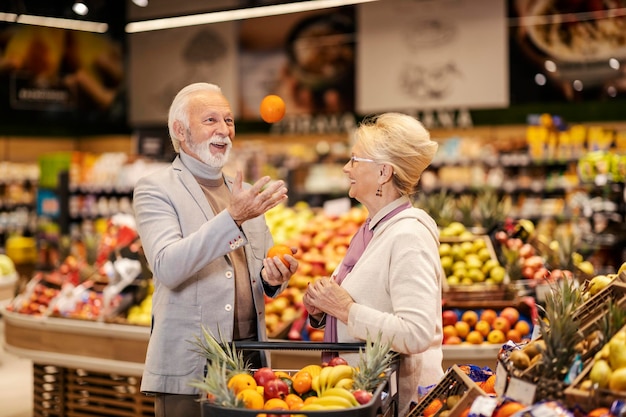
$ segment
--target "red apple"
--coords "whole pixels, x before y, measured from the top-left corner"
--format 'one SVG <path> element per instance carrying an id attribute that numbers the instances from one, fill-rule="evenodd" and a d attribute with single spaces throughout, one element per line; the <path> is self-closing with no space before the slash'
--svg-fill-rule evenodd
<path id="1" fill-rule="evenodd" d="M 340 356 L 336 356 L 336 357 L 331 358 L 327 365 L 327 366 L 346 365 L 348 364 L 347 360 Z"/>
<path id="2" fill-rule="evenodd" d="M 449 325 L 453 325 L 458 321 L 458 317 L 456 313 L 452 310 L 444 310 L 442 313 L 442 322 L 443 326 Z"/>
<path id="3" fill-rule="evenodd" d="M 289 387 L 286 382 L 279 378 L 275 378 L 268 381 L 263 385 L 263 389 L 264 395 L 266 401 L 273 398 L 277 398 L 284 399 L 289 393 Z"/>
<path id="4" fill-rule="evenodd" d="M 262 367 L 254 372 L 253 376 L 258 386 L 264 386 L 268 382 L 272 380 L 277 379 L 277 377 L 272 369 L 268 367 Z"/>
<path id="5" fill-rule="evenodd" d="M 371 392 L 361 389 L 353 391 L 353 394 L 355 398 L 359 404 L 364 405 L 370 402 L 373 396 Z"/>

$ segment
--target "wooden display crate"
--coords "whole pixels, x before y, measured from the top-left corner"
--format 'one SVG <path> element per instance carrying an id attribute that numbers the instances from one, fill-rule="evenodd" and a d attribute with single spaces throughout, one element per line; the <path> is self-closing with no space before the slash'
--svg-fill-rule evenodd
<path id="1" fill-rule="evenodd" d="M 471 285 L 458 285 L 450 286 L 443 291 L 443 299 L 447 302 L 468 302 L 470 303 L 482 301 L 486 302 L 497 301 L 510 300 L 515 297 L 515 293 L 511 287 L 507 284 L 509 277 L 505 277 L 503 284 L 495 284 L 475 283 Z M 491 240 L 488 235 L 475 235 L 467 238 L 455 237 L 440 237 L 441 243 L 458 244 L 465 242 L 473 242 L 477 240 L 483 240 L 491 256 L 492 260 L 498 261 L 498 265 L 500 265 L 499 261 Z"/>
<path id="2" fill-rule="evenodd" d="M 455 395 L 460 396 L 460 399 L 447 415 L 447 417 L 458 417 L 466 408 L 471 406 L 474 400 L 478 397 L 487 395 L 470 377 L 463 372 L 459 366 L 453 365 L 446 373 L 439 383 L 420 400 L 418 404 L 409 411 L 408 417 L 419 417 L 423 416 L 426 409 L 433 401 L 438 400 L 444 404 L 448 397 Z"/>
<path id="3" fill-rule="evenodd" d="M 150 417 L 154 415 L 154 398 L 140 393 L 140 378 L 133 376 L 98 372 L 40 364 L 35 363 L 33 367 L 34 383 L 34 417 L 128 417 L 143 416 Z"/>

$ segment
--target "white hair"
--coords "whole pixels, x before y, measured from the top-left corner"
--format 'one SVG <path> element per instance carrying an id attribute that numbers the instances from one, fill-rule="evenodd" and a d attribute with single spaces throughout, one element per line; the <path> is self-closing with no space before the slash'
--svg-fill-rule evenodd
<path id="1" fill-rule="evenodd" d="M 189 124 L 188 105 L 191 97 L 197 93 L 202 92 L 217 92 L 221 93 L 221 89 L 218 85 L 202 82 L 191 84 L 180 90 L 173 100 L 169 110 L 168 121 L 168 129 L 174 150 L 178 153 L 180 149 L 180 140 L 177 135 L 174 128 L 175 122 L 180 122 L 184 126 L 185 130 L 189 130 Z"/>

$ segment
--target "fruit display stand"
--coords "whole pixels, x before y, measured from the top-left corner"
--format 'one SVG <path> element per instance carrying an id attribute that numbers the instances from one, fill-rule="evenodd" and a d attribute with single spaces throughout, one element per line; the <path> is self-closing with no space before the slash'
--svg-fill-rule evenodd
<path id="1" fill-rule="evenodd" d="M 4 346 L 6 351 L 20 357 L 29 358 L 33 363 L 33 374 L 34 416 L 73 416 L 86 415 L 111 416 L 152 416 L 154 412 L 154 399 L 140 393 L 139 389 L 149 334 L 149 327 L 50 317 L 37 317 L 3 310 L 4 330 Z"/>
<path id="2" fill-rule="evenodd" d="M 14 297 L 18 279 L 18 275 L 16 273 L 11 275 L 5 276 L 0 276 L 0 307 L 2 307 L 10 301 Z"/>

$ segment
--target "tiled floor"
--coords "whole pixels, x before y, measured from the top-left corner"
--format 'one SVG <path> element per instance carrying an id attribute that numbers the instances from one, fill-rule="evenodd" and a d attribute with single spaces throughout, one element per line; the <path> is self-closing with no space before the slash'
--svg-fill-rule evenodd
<path id="1" fill-rule="evenodd" d="M 0 316 L 0 417 L 32 417 L 33 413 L 33 394 L 32 365 L 31 361 L 26 359 L 17 357 L 4 351 L 4 324 Z"/>

